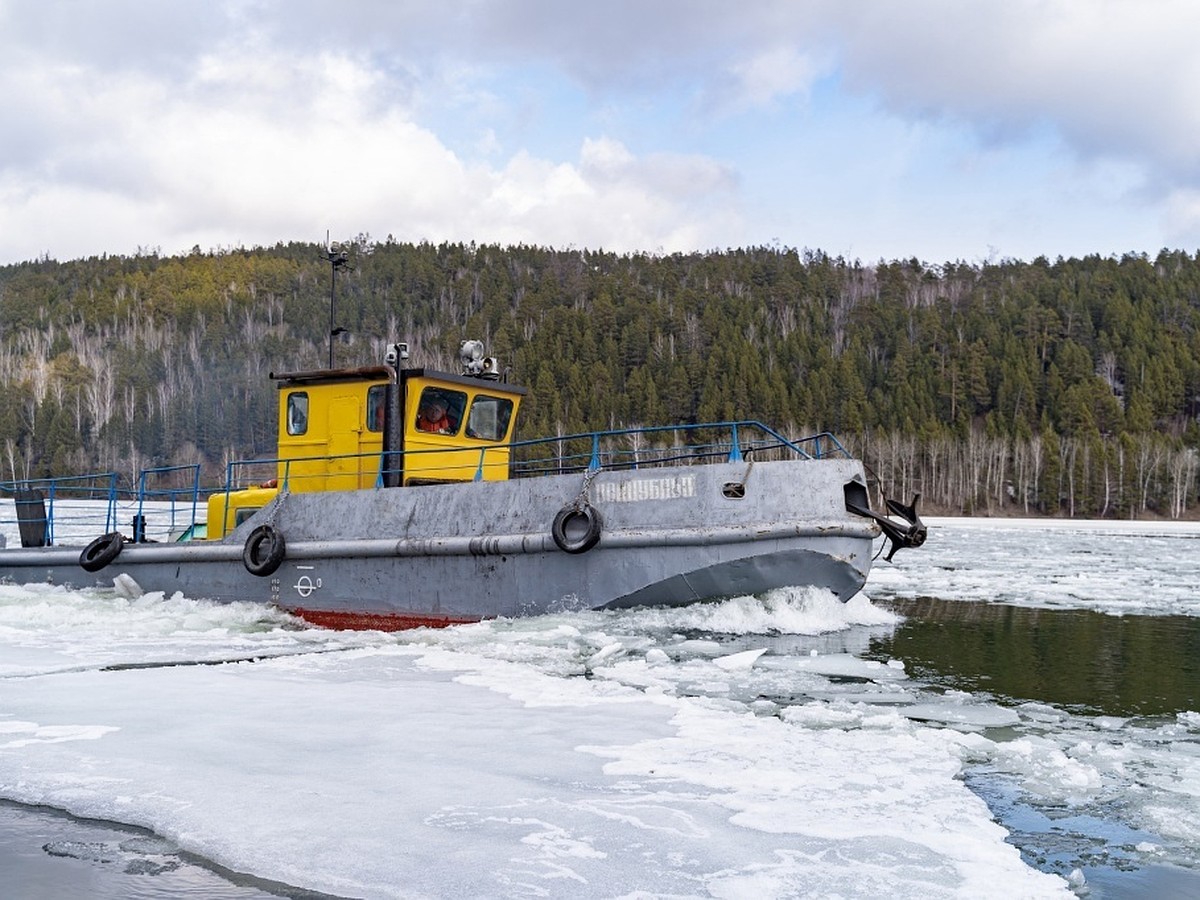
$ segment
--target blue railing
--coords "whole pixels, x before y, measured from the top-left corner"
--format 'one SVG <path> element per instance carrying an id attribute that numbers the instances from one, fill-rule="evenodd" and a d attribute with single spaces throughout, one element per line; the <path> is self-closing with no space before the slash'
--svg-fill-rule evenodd
<path id="1" fill-rule="evenodd" d="M 228 494 L 255 485 L 303 491 L 302 478 L 343 478 L 357 486 L 368 476 L 375 487 L 397 482 L 403 467 L 411 473 L 422 468 L 422 458 L 446 480 L 480 481 L 491 462 L 486 452 L 507 449 L 509 477 L 522 478 L 596 470 L 620 470 L 787 458 L 816 459 L 851 456 L 841 443 L 828 431 L 793 441 L 760 422 L 751 420 L 701 424 L 615 429 L 535 439 L 481 447 L 379 452 L 283 459 L 275 458 L 230 461 L 222 486 L 202 488 L 199 465 L 149 468 L 140 472 L 136 489 L 120 489 L 118 473 L 0 482 L 0 497 L 15 499 L 16 519 L 0 516 L 0 526 L 16 524 L 23 537 L 42 528 L 37 500 L 45 507 L 44 543 L 98 536 L 128 523 L 133 540 L 173 540 L 203 521 L 200 511 L 201 498 L 218 493 Z M 327 464 L 331 459 L 345 462 L 345 472 L 330 472 Z M 303 472 L 307 463 L 320 471 Z"/>
<path id="2" fill-rule="evenodd" d="M 199 464 L 181 466 L 159 467 L 143 470 L 140 474 L 136 495 L 137 511 L 132 526 L 134 540 L 164 539 L 171 540 L 197 523 L 201 489 Z M 147 503 L 156 505 L 153 521 L 148 515 Z"/>
<path id="3" fill-rule="evenodd" d="M 849 457 L 848 451 L 828 432 L 792 441 L 761 422 L 743 421 L 598 431 L 475 447 L 362 453 L 341 455 L 237 460 L 228 463 L 224 489 L 226 493 L 250 487 L 269 485 L 304 491 L 304 479 L 352 479 L 361 484 L 367 476 L 377 488 L 386 485 L 390 476 L 400 476 L 406 458 L 409 472 L 423 467 L 423 458 L 443 473 L 457 471 L 453 481 L 482 480 L 489 450 L 510 449 L 509 476 L 517 478 L 585 471 L 590 469 L 617 470 L 775 458 L 821 459 L 832 456 Z M 330 472 L 325 465 L 331 458 L 345 462 L 344 472 Z M 311 464 L 319 464 L 312 473 L 302 471 Z"/>
<path id="4" fill-rule="evenodd" d="M 834 435 L 826 432 L 796 440 L 789 439 L 759 421 L 747 420 L 704 424 L 617 429 L 513 442 L 512 477 L 528 477 L 593 469 L 614 470 L 778 458 L 822 459 L 831 456 L 851 457 Z M 552 453 L 540 454 L 542 448 L 554 448 Z"/>
<path id="5" fill-rule="evenodd" d="M 23 544 L 48 545 L 90 538 L 128 526 L 132 538 L 139 541 L 170 540 L 197 521 L 201 490 L 199 465 L 149 468 L 140 472 L 136 489 L 121 488 L 120 474 L 114 472 L 94 473 L 85 475 L 0 482 L 0 497 L 12 498 L 15 516 L 0 516 L 0 526 L 14 525 Z"/>
<path id="6" fill-rule="evenodd" d="M 54 545 L 56 527 L 70 532 L 91 530 L 100 533 L 113 530 L 116 520 L 118 489 L 118 473 L 106 472 L 54 478 L 42 478 L 0 483 L 0 496 L 11 497 L 14 502 L 15 517 L 9 521 L 16 525 L 23 542 L 44 545 Z"/>

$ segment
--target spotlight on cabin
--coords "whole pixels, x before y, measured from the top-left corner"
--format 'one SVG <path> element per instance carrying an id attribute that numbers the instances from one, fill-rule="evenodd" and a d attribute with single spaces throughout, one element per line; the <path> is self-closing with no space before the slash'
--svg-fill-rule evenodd
<path id="1" fill-rule="evenodd" d="M 460 345 L 460 361 L 465 375 L 480 376 L 485 370 L 484 354 L 485 350 L 482 341 L 476 340 L 463 340 Z"/>
<path id="2" fill-rule="evenodd" d="M 403 342 L 398 342 L 389 347 L 385 355 L 385 363 L 394 368 L 401 362 L 409 359 L 409 347 L 407 343 Z"/>

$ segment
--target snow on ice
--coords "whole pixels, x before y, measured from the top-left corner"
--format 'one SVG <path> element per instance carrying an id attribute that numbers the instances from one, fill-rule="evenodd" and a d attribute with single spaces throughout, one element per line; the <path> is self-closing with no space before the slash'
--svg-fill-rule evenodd
<path id="1" fill-rule="evenodd" d="M 687 609 L 567 614 L 394 635 L 311 630 L 260 606 L 34 586 L 0 586 L 0 797 L 152 829 L 183 849 L 236 871 L 312 890 L 353 897 L 474 896 L 621 897 L 1071 897 L 1070 880 L 1029 867 L 962 774 L 982 763 L 1053 802 L 1077 805 L 1143 784 L 1137 812 L 1147 829 L 1194 848 L 1200 839 L 1195 800 L 1200 794 L 1200 713 L 1191 710 L 1164 725 L 1086 719 L 1042 703 L 1005 707 L 983 695 L 929 691 L 910 680 L 902 663 L 861 659 L 869 637 L 896 627 L 897 618 L 862 595 L 846 605 L 817 590 L 790 590 Z M 996 549 L 971 525 L 941 530 L 921 591 L 971 599 L 1107 609 L 1118 603 L 1103 558 L 1075 581 L 1047 579 L 1030 560 L 1064 540 L 1061 531 L 1012 525 L 990 531 L 1006 549 Z M 1128 611 L 1200 611 L 1181 566 L 1156 573 L 1158 592 Z M 919 590 L 900 566 L 881 566 L 871 584 L 896 597 Z"/>

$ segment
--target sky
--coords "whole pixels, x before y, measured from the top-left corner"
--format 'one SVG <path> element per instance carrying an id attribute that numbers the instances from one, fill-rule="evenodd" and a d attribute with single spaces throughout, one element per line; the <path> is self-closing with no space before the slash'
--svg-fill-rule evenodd
<path id="1" fill-rule="evenodd" d="M 816 250 L 866 263 L 915 257 L 929 264 L 1198 250 L 1200 241 L 1200 5 L 1188 0 L 862 0 L 594 0 L 585 4 L 550 0 L 345 0 L 336 4 L 299 0 L 0 0 L 0 88 L 5 98 L 0 141 L 0 263 L 146 252 L 169 254 L 365 236 L 378 240 L 497 243 L 661 253 L 767 246 Z"/>

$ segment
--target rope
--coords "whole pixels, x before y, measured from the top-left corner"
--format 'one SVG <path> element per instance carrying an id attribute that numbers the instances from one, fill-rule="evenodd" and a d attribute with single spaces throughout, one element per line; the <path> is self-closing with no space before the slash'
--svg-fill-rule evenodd
<path id="1" fill-rule="evenodd" d="M 747 484 L 755 462 L 751 459 L 748 459 L 745 473 L 741 481 L 744 488 Z"/>

